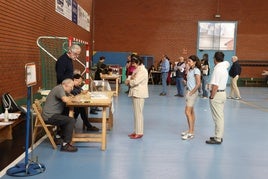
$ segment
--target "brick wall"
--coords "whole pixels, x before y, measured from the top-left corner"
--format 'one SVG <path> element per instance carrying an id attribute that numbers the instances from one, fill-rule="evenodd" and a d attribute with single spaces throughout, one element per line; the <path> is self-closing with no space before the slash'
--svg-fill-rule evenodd
<path id="1" fill-rule="evenodd" d="M 153 55 L 158 62 L 163 54 L 167 54 L 173 61 L 182 55 L 182 49 L 187 48 L 189 53 L 183 56 L 187 56 L 191 54 L 196 54 L 197 42 L 197 25 L 199 20 L 211 20 L 238 21 L 237 42 L 237 47 L 236 52 L 240 60 L 268 60 L 268 12 L 266 9 L 268 6 L 268 1 L 262 1 L 250 0 L 246 1 L 242 0 L 233 1 L 229 0 L 221 1 L 218 7 L 217 0 L 202 0 L 204 1 L 190 0 L 185 1 L 177 0 L 152 0 L 148 1 L 134 0 L 129 1 L 121 0 L 97 0 L 95 4 L 94 12 L 95 18 L 94 24 L 95 28 L 94 39 L 95 43 L 94 50 L 99 51 L 134 51 L 142 54 Z M 260 77 L 261 69 L 252 70 L 252 68 L 244 68 L 243 75 L 247 76 Z M 215 19 L 214 16 L 218 12 L 222 17 Z"/>
<path id="2" fill-rule="evenodd" d="M 37 67 L 37 78 L 38 84 L 34 88 L 34 93 L 41 85 L 41 74 L 39 50 L 36 44 L 36 41 L 39 36 L 57 36 L 66 37 L 73 36 L 86 41 L 91 41 L 91 33 L 83 29 L 55 11 L 55 0 L 36 0 L 32 1 L 24 0 L 23 1 L 19 0 L 1 0 L 0 7 L 0 75 L 1 82 L 0 85 L 0 95 L 6 92 L 10 92 L 15 99 L 27 97 L 27 89 L 25 83 L 25 71 L 24 67 L 26 63 L 35 62 Z M 92 0 L 77 0 L 78 5 L 79 4 L 90 14 L 92 6 Z"/>
<path id="3" fill-rule="evenodd" d="M 221 16 L 220 20 L 213 17 L 217 12 L 217 0 L 202 0 L 204 1 L 190 0 L 185 1 L 177 0 L 152 0 L 148 1 L 134 0 L 129 1 L 123 0 L 100 0 L 94 1 L 94 15 L 90 20 L 95 22 L 90 33 L 75 24 L 59 14 L 55 10 L 55 0 L 38 0 L 32 1 L 22 0 L 1 0 L 0 7 L 0 75 L 1 79 L 0 88 L 0 94 L 9 91 L 15 98 L 24 98 L 26 95 L 24 64 L 34 61 L 37 65 L 37 77 L 38 83 L 34 88 L 34 93 L 41 84 L 41 75 L 39 50 L 36 44 L 36 39 L 40 36 L 44 35 L 59 36 L 73 36 L 91 42 L 91 36 L 94 36 L 94 44 L 91 46 L 93 50 L 100 51 L 114 51 L 119 52 L 134 51 L 144 55 L 153 55 L 157 62 L 163 54 L 168 54 L 173 61 L 182 54 L 183 49 L 187 48 L 189 52 L 185 56 L 196 53 L 197 35 L 197 24 L 199 20 L 219 20 L 238 21 L 237 44 L 237 55 L 240 60 L 268 60 L 268 12 L 266 9 L 268 6 L 268 1 L 244 0 L 231 1 L 231 0 L 220 1 L 219 12 Z M 261 68 L 255 69 L 247 68 L 243 70 L 243 74 L 250 76 L 255 75 L 260 77 Z M 92 0 L 77 0 L 78 4 L 82 5 L 85 10 L 90 13 L 91 9 Z"/>

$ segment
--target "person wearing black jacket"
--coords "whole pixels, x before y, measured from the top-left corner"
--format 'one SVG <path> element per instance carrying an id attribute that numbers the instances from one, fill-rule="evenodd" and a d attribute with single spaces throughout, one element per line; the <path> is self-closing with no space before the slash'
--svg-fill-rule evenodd
<path id="1" fill-rule="evenodd" d="M 98 63 L 97 64 L 97 69 L 95 73 L 95 78 L 93 79 L 98 80 L 102 80 L 101 77 L 101 73 L 105 74 L 106 72 L 107 74 L 108 68 L 108 67 L 105 63 L 104 65 L 105 57 L 103 56 L 102 55 L 99 59 Z"/>
<path id="2" fill-rule="evenodd" d="M 232 65 L 229 71 L 229 75 L 231 78 L 231 82 L 230 87 L 231 89 L 229 97 L 226 98 L 230 99 L 233 99 L 240 100 L 241 98 L 239 89 L 237 85 L 237 82 L 241 73 L 241 67 L 238 61 L 238 57 L 237 56 L 233 56 L 232 59 L 233 64 Z"/>
<path id="3" fill-rule="evenodd" d="M 81 119 L 83 120 L 84 124 L 87 128 L 87 131 L 99 131 L 99 129 L 98 128 L 94 126 L 89 123 L 88 118 L 86 111 L 87 110 L 83 107 L 75 107 L 74 110 L 74 117 L 76 120 L 79 114 L 80 114 Z M 79 74 L 74 74 L 73 76 L 74 84 L 73 91 L 72 89 L 71 94 L 75 96 L 81 93 L 84 93 L 88 91 L 83 91 L 81 85 L 83 81 L 83 77 Z"/>
<path id="4" fill-rule="evenodd" d="M 73 75 L 73 61 L 75 61 L 79 56 L 81 52 L 81 47 L 78 45 L 75 44 L 70 47 L 69 48 L 68 52 L 65 53 L 61 56 L 59 58 L 56 62 L 55 69 L 56 70 L 57 84 L 61 84 L 63 80 L 68 78 L 72 79 Z"/>

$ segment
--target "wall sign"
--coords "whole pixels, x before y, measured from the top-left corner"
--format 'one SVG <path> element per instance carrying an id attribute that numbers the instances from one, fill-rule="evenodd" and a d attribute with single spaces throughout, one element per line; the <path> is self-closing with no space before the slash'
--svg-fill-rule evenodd
<path id="1" fill-rule="evenodd" d="M 84 29 L 90 32 L 90 17 L 88 13 L 74 0 L 55 0 L 55 11 L 62 15 L 74 23 L 78 25 Z"/>
<path id="2" fill-rule="evenodd" d="M 27 87 L 31 86 L 36 85 L 37 82 L 36 77 L 36 66 L 34 62 L 30 63 L 27 63 L 25 66 L 25 79 Z"/>

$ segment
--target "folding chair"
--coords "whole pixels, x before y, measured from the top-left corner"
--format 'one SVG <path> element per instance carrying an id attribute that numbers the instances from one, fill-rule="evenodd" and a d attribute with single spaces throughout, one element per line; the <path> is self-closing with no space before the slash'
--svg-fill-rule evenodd
<path id="1" fill-rule="evenodd" d="M 94 81 L 91 76 L 89 76 L 90 86 L 90 91 L 98 91 L 97 88 L 97 87 L 94 82 Z"/>
<path id="2" fill-rule="evenodd" d="M 151 72 L 149 73 L 148 82 L 151 82 L 154 86 L 154 82 L 152 73 Z"/>
<path id="3" fill-rule="evenodd" d="M 51 131 L 52 133 L 54 128 L 55 130 L 56 126 L 47 124 L 46 125 L 41 115 L 42 111 L 41 103 L 40 100 L 35 100 L 35 101 L 32 105 L 34 111 L 36 115 L 34 127 L 33 132 L 33 141 L 35 141 L 37 134 L 39 128 L 43 128 L 53 147 L 53 149 L 57 149 L 57 146 L 51 134 Z M 51 130 L 48 129 L 50 128 Z"/>

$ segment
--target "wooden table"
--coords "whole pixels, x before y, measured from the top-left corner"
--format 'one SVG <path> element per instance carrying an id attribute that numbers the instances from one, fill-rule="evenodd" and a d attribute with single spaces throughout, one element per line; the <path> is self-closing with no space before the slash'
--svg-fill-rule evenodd
<path id="1" fill-rule="evenodd" d="M 161 72 L 159 71 L 151 71 L 150 74 L 151 72 L 153 82 L 155 83 L 153 84 L 160 84 L 161 82 Z"/>
<path id="2" fill-rule="evenodd" d="M 73 100 L 65 104 L 70 108 L 69 112 L 69 116 L 72 117 L 74 116 L 74 107 L 87 107 L 85 108 L 92 107 L 101 107 L 103 108 L 102 112 L 102 116 L 101 120 L 102 124 L 102 129 L 101 133 L 94 134 L 84 133 L 74 133 L 72 140 L 72 142 L 97 142 L 101 143 L 101 150 L 106 150 L 106 142 L 107 144 L 106 137 L 106 129 L 107 122 L 106 124 L 107 118 L 107 108 L 111 107 L 112 101 L 112 97 L 113 93 L 111 92 L 93 92 L 90 94 L 95 94 L 95 97 L 89 95 L 89 93 L 85 94 L 80 94 L 74 97 Z M 101 98 L 101 96 L 106 96 L 106 98 Z"/>
<path id="3" fill-rule="evenodd" d="M 115 80 L 116 86 L 115 92 L 114 90 L 113 93 L 114 91 L 114 96 L 118 96 L 119 92 L 119 81 L 121 77 L 121 75 L 115 74 L 110 74 L 112 75 L 106 74 L 101 74 L 101 79 L 105 80 L 109 80 L 107 81 L 111 80 Z"/>
<path id="4" fill-rule="evenodd" d="M 18 119 L 11 121 L 7 123 L 3 123 L 3 126 L 1 123 L 0 128 L 0 140 L 11 140 L 13 139 L 12 130 L 12 129 L 23 121 L 24 121 L 24 118 L 19 117 Z"/>
<path id="5" fill-rule="evenodd" d="M 92 88 L 91 86 L 91 91 L 111 91 L 111 87 L 108 81 L 106 80 L 94 80 L 92 84 L 91 82 Z"/>

